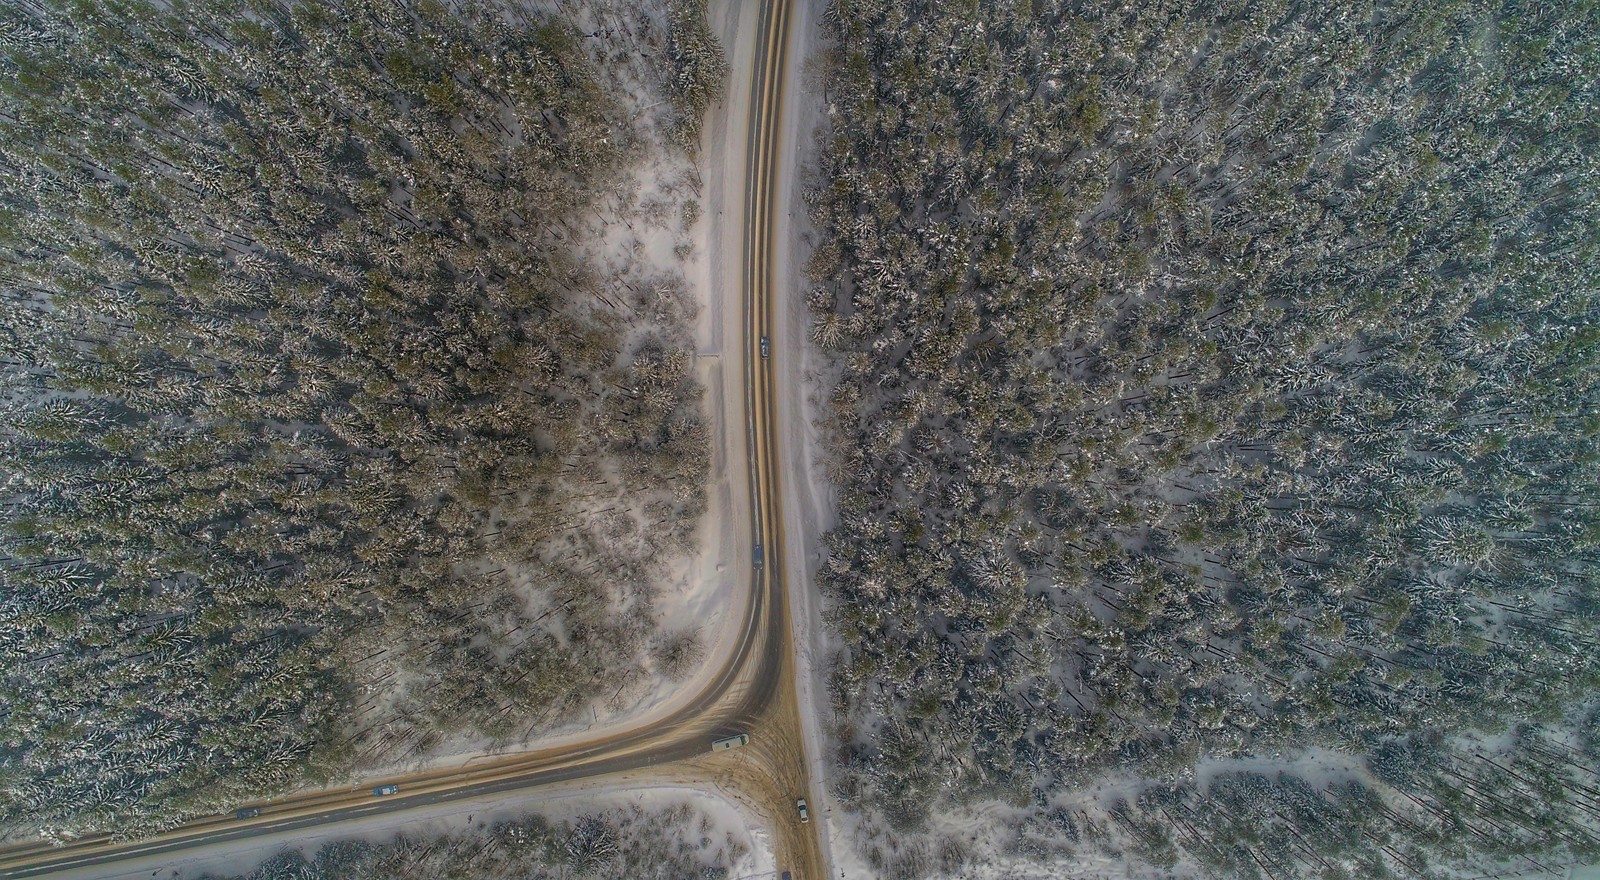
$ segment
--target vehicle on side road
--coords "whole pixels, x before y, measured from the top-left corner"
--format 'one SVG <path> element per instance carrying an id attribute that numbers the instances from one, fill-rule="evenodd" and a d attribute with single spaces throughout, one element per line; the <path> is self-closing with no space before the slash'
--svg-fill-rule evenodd
<path id="1" fill-rule="evenodd" d="M 770 341 L 768 336 L 762 335 L 759 340 L 760 355 L 764 359 L 770 358 Z"/>
<path id="2" fill-rule="evenodd" d="M 734 735 L 713 741 L 711 746 L 713 751 L 721 751 L 740 747 L 748 744 L 750 739 L 749 735 L 744 733 Z"/>
<path id="3" fill-rule="evenodd" d="M 389 784 L 377 787 L 373 789 L 373 796 L 378 797 L 390 796 L 398 793 L 400 789 L 398 785 Z"/>
<path id="4" fill-rule="evenodd" d="M 754 566 L 757 570 L 763 568 L 764 562 L 764 549 L 762 544 L 755 544 L 753 553 Z"/>
<path id="5" fill-rule="evenodd" d="M 238 820 L 245 820 L 254 818 L 260 815 L 260 808 L 249 807 L 236 810 L 235 817 Z"/>
<path id="6" fill-rule="evenodd" d="M 809 812 L 807 802 L 804 798 L 796 800 L 796 805 L 801 823 L 805 824 L 809 822 Z"/>

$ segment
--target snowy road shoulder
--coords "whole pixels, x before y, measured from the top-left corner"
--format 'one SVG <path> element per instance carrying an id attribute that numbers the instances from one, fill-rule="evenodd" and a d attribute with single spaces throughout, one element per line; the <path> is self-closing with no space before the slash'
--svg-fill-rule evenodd
<path id="1" fill-rule="evenodd" d="M 205 875 L 234 876 L 247 874 L 270 859 L 281 858 L 286 850 L 297 850 L 309 863 L 323 847 L 340 841 L 381 846 L 403 837 L 423 844 L 465 832 L 487 836 L 499 824 L 524 821 L 535 814 L 553 825 L 575 824 L 586 817 L 599 817 L 621 826 L 625 821 L 665 827 L 676 839 L 677 852 L 699 851 L 724 863 L 731 877 L 770 876 L 776 871 L 769 833 L 744 806 L 714 788 L 643 781 L 582 782 L 519 795 L 470 800 L 409 811 L 398 822 L 392 814 L 346 823 L 309 837 L 291 833 L 196 849 L 179 857 L 157 856 L 58 874 L 62 880 L 187 880 Z"/>

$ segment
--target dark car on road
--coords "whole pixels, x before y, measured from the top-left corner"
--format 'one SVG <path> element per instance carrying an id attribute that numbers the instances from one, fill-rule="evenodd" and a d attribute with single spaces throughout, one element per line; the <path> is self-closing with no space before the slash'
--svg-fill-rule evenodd
<path id="1" fill-rule="evenodd" d="M 260 808 L 249 807 L 236 810 L 235 817 L 238 820 L 245 820 L 254 818 L 260 815 Z"/>
<path id="2" fill-rule="evenodd" d="M 381 786 L 373 789 L 373 796 L 380 797 L 393 795 L 398 793 L 400 789 L 398 785 L 389 784 Z"/>

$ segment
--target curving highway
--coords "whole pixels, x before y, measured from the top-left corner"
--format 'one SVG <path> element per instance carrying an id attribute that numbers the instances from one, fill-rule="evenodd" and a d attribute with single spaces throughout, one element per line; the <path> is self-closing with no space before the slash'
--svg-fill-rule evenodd
<path id="1" fill-rule="evenodd" d="M 758 355 L 758 340 L 771 332 L 775 180 L 778 163 L 778 133 L 791 0 L 765 0 L 761 8 L 751 85 L 742 230 L 743 240 L 744 375 L 753 544 L 763 544 L 765 565 L 751 569 L 751 599 L 731 654 L 707 687 L 665 718 L 565 746 L 482 760 L 478 764 L 365 782 L 357 787 L 306 792 L 261 804 L 259 816 L 242 821 L 228 815 L 199 818 L 160 836 L 132 842 L 92 836 L 59 846 L 41 842 L 0 848 L 0 879 L 33 877 L 249 838 L 323 827 L 338 822 L 557 783 L 669 765 L 690 776 L 715 777 L 719 784 L 734 786 L 763 810 L 774 829 L 779 866 L 798 880 L 824 877 L 815 824 L 797 823 L 793 799 L 808 796 L 809 783 L 799 736 L 792 640 L 788 624 L 779 511 L 778 458 L 772 362 Z M 752 732 L 752 746 L 709 759 L 710 740 L 743 731 Z M 374 799 L 373 785 L 399 785 L 399 795 Z"/>

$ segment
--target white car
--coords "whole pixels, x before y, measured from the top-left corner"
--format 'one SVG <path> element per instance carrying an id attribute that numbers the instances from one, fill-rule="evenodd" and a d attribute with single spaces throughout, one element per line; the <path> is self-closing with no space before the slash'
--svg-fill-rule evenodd
<path id="1" fill-rule="evenodd" d="M 713 741 L 712 746 L 713 751 L 721 751 L 740 747 L 748 744 L 750 738 L 748 734 L 743 733 Z"/>
<path id="2" fill-rule="evenodd" d="M 796 804 L 801 824 L 805 824 L 809 822 L 809 812 L 807 802 L 804 798 L 796 800 Z"/>

